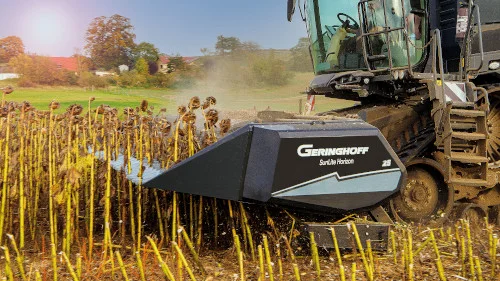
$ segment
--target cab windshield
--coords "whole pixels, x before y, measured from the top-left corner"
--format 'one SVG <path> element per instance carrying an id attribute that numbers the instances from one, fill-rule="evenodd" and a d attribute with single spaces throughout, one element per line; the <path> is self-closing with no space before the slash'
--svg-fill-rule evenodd
<path id="1" fill-rule="evenodd" d="M 359 0 L 306 0 L 305 8 L 307 29 L 309 36 L 314 69 L 316 73 L 322 73 L 366 69 L 365 59 L 363 55 L 363 45 L 364 43 L 371 68 L 403 67 L 408 65 L 408 54 L 410 58 L 410 64 L 414 65 L 421 61 L 423 54 L 421 47 L 425 44 L 426 34 L 425 0 L 373 0 L 364 2 L 360 7 L 362 22 L 358 10 Z M 361 35 L 362 27 L 365 34 L 372 33 L 363 39 Z M 410 41 L 407 48 L 405 32 L 408 36 Z M 387 33 L 381 32 L 388 28 L 392 31 Z"/>

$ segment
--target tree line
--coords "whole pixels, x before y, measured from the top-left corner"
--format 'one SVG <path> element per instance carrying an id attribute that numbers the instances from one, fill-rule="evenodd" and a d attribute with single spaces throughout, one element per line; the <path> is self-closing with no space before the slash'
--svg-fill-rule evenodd
<path id="1" fill-rule="evenodd" d="M 243 42 L 237 37 L 218 36 L 214 46 L 215 53 L 206 48 L 201 49 L 203 56 L 197 66 L 187 65 L 180 55 L 170 56 L 167 73 L 159 72 L 158 63 L 161 54 L 158 48 L 151 43 L 145 42 L 136 43 L 132 25 L 130 19 L 117 14 L 109 17 L 101 16 L 92 20 L 85 34 L 84 55 L 77 53 L 72 56 L 78 59 L 78 69 L 76 73 L 60 69 L 49 59 L 45 57 L 25 54 L 23 41 L 18 37 L 12 36 L 0 39 L 0 63 L 8 62 L 10 67 L 22 76 L 20 86 L 32 86 L 37 84 L 58 85 L 73 85 L 103 87 L 109 85 L 132 87 L 169 87 L 175 84 L 187 85 L 193 84 L 195 80 L 205 77 L 215 70 L 221 75 L 227 75 L 229 80 L 238 71 L 248 74 L 245 83 L 251 85 L 282 85 L 287 83 L 291 77 L 290 71 L 311 71 L 307 39 L 301 38 L 298 44 L 290 50 L 290 58 L 286 59 L 279 57 L 273 52 L 263 53 L 259 45 L 253 42 Z M 89 71 L 100 70 L 112 70 L 120 75 L 105 78 L 93 76 Z M 132 71 L 120 72 L 117 68 L 121 65 L 126 65 Z M 241 83 L 237 78 L 229 83 Z"/>

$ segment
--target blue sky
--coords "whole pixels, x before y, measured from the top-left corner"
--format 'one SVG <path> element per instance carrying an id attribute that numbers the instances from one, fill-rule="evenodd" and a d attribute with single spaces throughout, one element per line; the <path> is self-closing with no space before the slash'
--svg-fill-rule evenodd
<path id="1" fill-rule="evenodd" d="M 68 56 L 74 53 L 76 47 L 83 50 L 85 33 L 89 23 L 96 17 L 117 14 L 130 18 L 133 25 L 137 43 L 144 41 L 152 43 L 164 53 L 171 54 L 178 53 L 185 56 L 200 55 L 200 48 L 206 47 L 213 50 L 217 35 L 235 36 L 244 41 L 254 41 L 264 48 L 285 49 L 293 47 L 297 43 L 298 38 L 306 35 L 306 29 L 297 12 L 291 24 L 286 19 L 286 0 L 146 0 L 138 1 L 100 0 L 0 0 L 0 6 L 2 10 L 2 28 L 0 28 L 0 38 L 11 35 L 19 36 L 25 44 L 27 51 L 43 55 L 58 56 Z"/>

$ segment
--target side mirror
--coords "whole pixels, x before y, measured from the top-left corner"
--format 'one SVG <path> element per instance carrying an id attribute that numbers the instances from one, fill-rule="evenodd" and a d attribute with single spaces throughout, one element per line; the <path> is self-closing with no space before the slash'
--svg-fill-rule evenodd
<path id="1" fill-rule="evenodd" d="M 295 10 L 295 6 L 296 0 L 288 0 L 287 5 L 287 19 L 290 23 L 292 19 L 292 17 L 293 15 Z"/>

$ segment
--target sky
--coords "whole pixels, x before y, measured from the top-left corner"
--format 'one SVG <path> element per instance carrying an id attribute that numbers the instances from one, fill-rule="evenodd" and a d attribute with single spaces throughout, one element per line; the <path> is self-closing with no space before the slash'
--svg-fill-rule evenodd
<path id="1" fill-rule="evenodd" d="M 136 35 L 136 43 L 145 42 L 153 43 L 162 53 L 189 56 L 201 55 L 200 48 L 208 48 L 213 51 L 217 35 L 236 36 L 242 41 L 250 41 L 258 43 L 262 48 L 288 49 L 294 46 L 300 37 L 306 36 L 306 29 L 297 10 L 292 23 L 286 21 L 286 0 L 120 0 L 0 0 L 0 6 L 2 10 L 2 24 L 0 28 L 0 38 L 12 35 L 18 36 L 23 40 L 27 52 L 50 56 L 71 56 L 78 48 L 83 52 L 85 34 L 89 24 L 95 17 L 119 14 L 130 19 Z"/>

